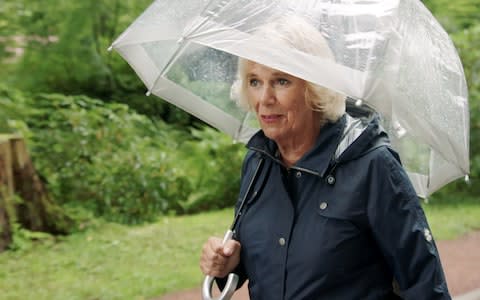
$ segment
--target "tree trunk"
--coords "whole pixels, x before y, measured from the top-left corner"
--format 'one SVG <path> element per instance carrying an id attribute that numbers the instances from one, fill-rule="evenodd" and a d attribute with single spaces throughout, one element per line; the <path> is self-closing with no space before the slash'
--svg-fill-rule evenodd
<path id="1" fill-rule="evenodd" d="M 11 150 L 8 138 L 0 136 L 0 252 L 6 249 L 6 248 L 10 243 L 12 239 L 12 231 L 10 225 L 9 210 L 10 212 L 13 205 L 12 201 L 13 195 L 13 178 L 11 164 L 12 160 L 11 155 Z"/>
<path id="2" fill-rule="evenodd" d="M 55 204 L 50 197 L 44 184 L 37 173 L 28 154 L 25 142 L 22 138 L 16 136 L 0 139 L 0 185 L 2 191 L 2 202 L 0 202 L 0 223 L 5 230 L 0 231 L 0 250 L 1 252 L 2 238 L 5 235 L 3 239 L 6 244 L 11 241 L 11 230 L 10 226 L 13 220 L 21 224 L 22 227 L 34 231 L 41 231 L 56 234 L 60 234 L 67 233 L 73 222 L 63 211 L 60 207 Z M 13 202 L 14 195 L 20 197 L 21 201 L 17 201 Z M 14 209 L 7 209 L 10 207 Z"/>

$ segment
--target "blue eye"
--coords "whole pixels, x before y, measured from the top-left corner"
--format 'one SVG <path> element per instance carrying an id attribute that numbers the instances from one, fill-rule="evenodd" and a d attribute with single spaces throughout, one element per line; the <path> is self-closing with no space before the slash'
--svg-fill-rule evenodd
<path id="1" fill-rule="evenodd" d="M 258 85 L 259 83 L 257 79 L 250 79 L 249 81 L 249 85 L 253 87 L 259 86 Z"/>

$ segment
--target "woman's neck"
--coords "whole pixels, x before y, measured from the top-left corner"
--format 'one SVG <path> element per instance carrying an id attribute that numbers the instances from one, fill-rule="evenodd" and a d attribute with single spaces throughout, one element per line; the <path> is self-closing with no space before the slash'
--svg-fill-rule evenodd
<path id="1" fill-rule="evenodd" d="M 276 141 L 283 163 L 289 168 L 291 167 L 299 160 L 314 146 L 319 133 L 320 133 L 320 127 L 316 130 L 312 130 L 309 134 L 298 136 L 292 137 L 287 140 L 283 141 Z"/>

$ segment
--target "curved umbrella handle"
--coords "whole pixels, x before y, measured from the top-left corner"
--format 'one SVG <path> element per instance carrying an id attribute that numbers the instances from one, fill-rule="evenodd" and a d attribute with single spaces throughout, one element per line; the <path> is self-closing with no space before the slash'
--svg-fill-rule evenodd
<path id="1" fill-rule="evenodd" d="M 236 290 L 239 278 L 235 273 L 230 273 L 227 280 L 226 284 L 221 294 L 218 298 L 213 298 L 212 293 L 212 289 L 214 278 L 213 276 L 206 276 L 203 282 L 202 292 L 202 296 L 203 300 L 229 300 L 232 296 Z M 224 244 L 233 237 L 233 230 L 228 230 L 225 235 L 223 240 L 223 244 Z"/>

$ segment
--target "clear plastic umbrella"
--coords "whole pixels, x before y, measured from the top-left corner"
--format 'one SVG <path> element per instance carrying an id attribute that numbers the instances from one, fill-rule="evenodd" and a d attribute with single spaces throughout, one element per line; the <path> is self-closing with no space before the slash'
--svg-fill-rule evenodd
<path id="1" fill-rule="evenodd" d="M 133 68 L 152 94 L 159 96 L 241 141 L 247 141 L 258 128 L 254 118 L 232 100 L 231 93 L 236 78 L 238 58 L 248 59 L 293 75 L 344 94 L 354 103 L 353 111 L 374 110 L 380 114 L 384 126 L 389 133 L 394 148 L 398 151 L 418 195 L 425 197 L 452 181 L 469 173 L 469 116 L 466 83 L 462 66 L 454 46 L 447 34 L 419 0 L 333 0 L 329 1 L 289 0 L 177 0 L 173 1 L 157 0 L 111 45 Z M 296 23 L 308 23 L 310 29 L 303 33 L 317 49 L 303 49 L 261 32 L 271 22 L 295 27 Z M 237 277 L 230 273 L 228 283 L 219 299 L 229 299 L 235 290 Z M 206 276 L 203 288 L 203 299 L 211 299 L 212 277 Z M 232 232 L 228 231 L 224 240 L 231 239 Z M 329 48 L 330 55 L 325 55 L 324 47 Z"/>
<path id="2" fill-rule="evenodd" d="M 352 99 L 358 106 L 371 108 L 380 114 L 394 146 L 398 152 L 419 196 L 425 197 L 453 180 L 469 173 L 469 117 L 466 82 L 461 62 L 450 38 L 419 0 L 318 1 L 223 0 L 219 1 L 185 0 L 168 1 L 157 0 L 111 45 L 131 66 L 146 85 L 149 92 L 170 102 L 241 141 L 246 141 L 258 128 L 251 115 L 237 106 L 230 96 L 231 88 L 236 76 L 238 56 L 257 62 L 340 92 Z M 300 19 L 308 23 L 324 39 L 333 54 L 331 58 L 313 52 L 292 47 L 258 34 L 258 30 L 270 22 L 283 19 L 293 23 Z"/>

